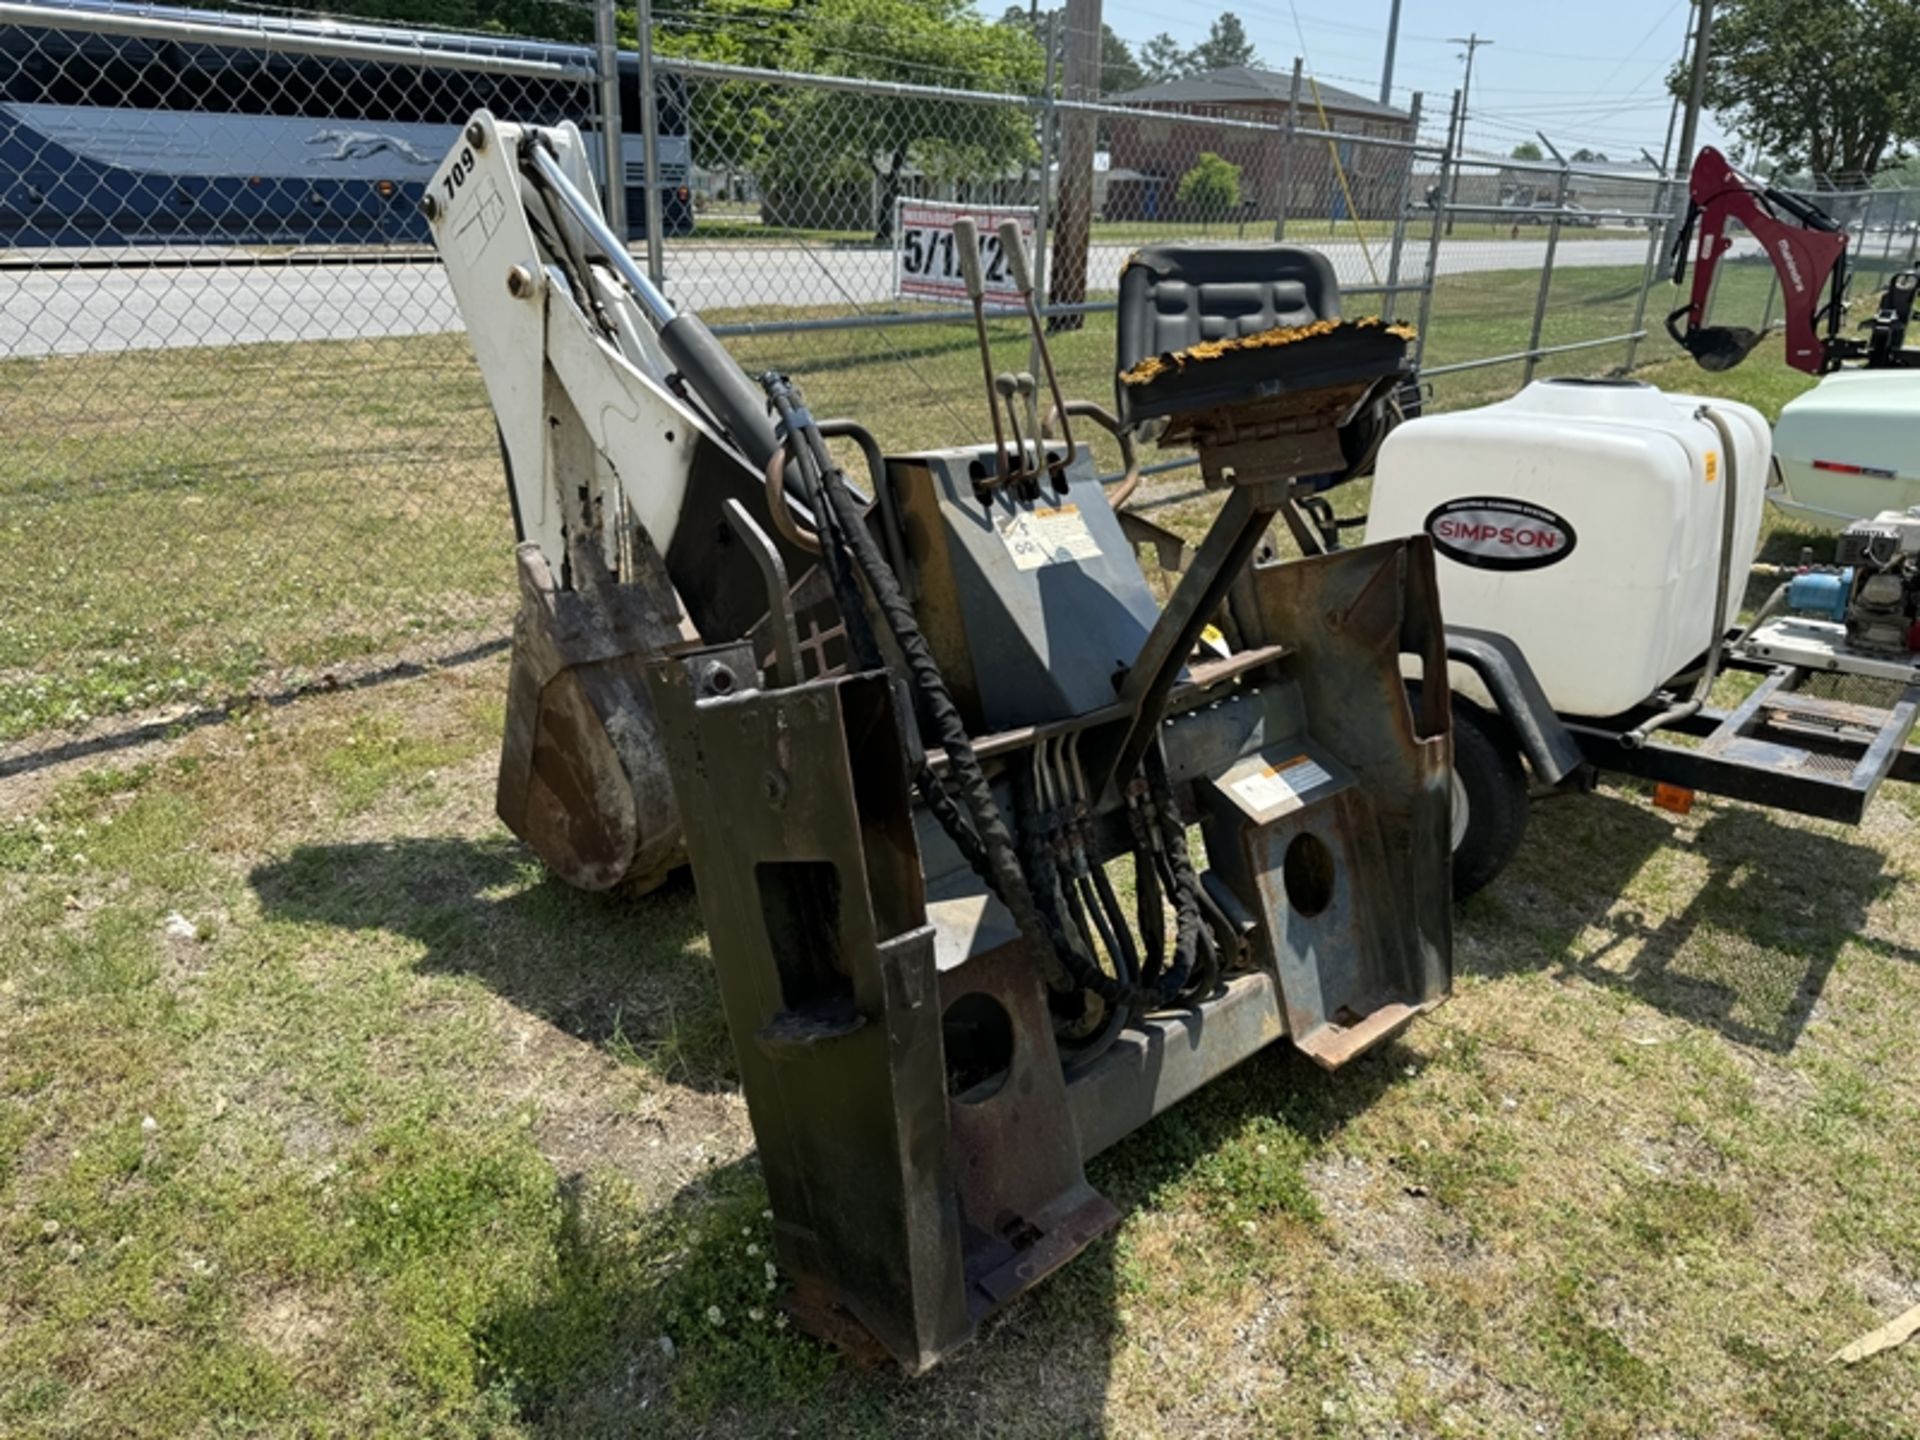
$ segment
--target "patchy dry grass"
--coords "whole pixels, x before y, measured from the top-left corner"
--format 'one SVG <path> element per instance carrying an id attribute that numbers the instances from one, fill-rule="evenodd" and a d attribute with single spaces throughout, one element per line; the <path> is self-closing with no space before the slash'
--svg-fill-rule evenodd
<path id="1" fill-rule="evenodd" d="M 503 666 L 495 659 L 367 693 L 324 696 L 156 747 L 135 764 L 69 778 L 0 829 L 0 1427 L 18 1436 L 197 1432 L 622 1435 L 930 1434 L 1897 1435 L 1920 1431 L 1920 1351 L 1832 1370 L 1833 1348 L 1919 1298 L 1920 910 L 1914 801 L 1884 798 L 1857 832 L 1708 801 L 1678 820 L 1626 789 L 1544 803 L 1515 869 L 1459 915 L 1457 998 L 1388 1049 L 1331 1078 L 1283 1051 L 1262 1056 L 1095 1162 L 1094 1181 L 1130 1211 L 1122 1227 L 921 1383 L 856 1370 L 779 1323 L 762 1193 L 690 892 L 625 903 L 580 898 L 544 877 L 487 813 Z M 174 911 L 195 923 L 197 939 L 166 933 Z"/>

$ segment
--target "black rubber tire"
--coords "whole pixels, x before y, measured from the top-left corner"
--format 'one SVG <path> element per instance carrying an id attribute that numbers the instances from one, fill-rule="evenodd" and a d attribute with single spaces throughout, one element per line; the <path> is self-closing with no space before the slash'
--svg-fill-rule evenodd
<path id="1" fill-rule="evenodd" d="M 1528 778 L 1516 743 L 1502 720 L 1473 703 L 1456 696 L 1452 702 L 1454 770 L 1467 802 L 1467 823 L 1453 853 L 1452 884 L 1454 899 L 1463 901 L 1493 881 L 1517 853 L 1525 833 L 1529 813 Z"/>

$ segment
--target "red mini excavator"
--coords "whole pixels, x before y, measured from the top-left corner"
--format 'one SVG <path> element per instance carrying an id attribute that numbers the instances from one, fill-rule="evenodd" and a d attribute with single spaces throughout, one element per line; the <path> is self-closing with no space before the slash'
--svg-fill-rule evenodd
<path id="1" fill-rule="evenodd" d="M 1784 306 L 1788 364 L 1822 381 L 1784 407 L 1774 428 L 1774 483 L 1767 492 L 1774 504 L 1804 523 L 1832 529 L 1920 507 L 1920 349 L 1908 349 L 1905 337 L 1920 286 L 1920 271 L 1910 267 L 1889 275 L 1878 309 L 1858 327 L 1867 333 L 1843 335 L 1850 273 L 1850 233 L 1817 205 L 1742 175 L 1716 149 L 1703 149 L 1693 169 L 1688 217 L 1675 246 L 1673 281 L 1683 283 L 1690 250 L 1695 260 L 1690 302 L 1672 312 L 1666 322 L 1669 333 L 1707 371 L 1725 371 L 1741 363 L 1771 330 L 1706 323 L 1719 265 L 1735 248 L 1728 226 L 1737 224 L 1753 235 L 1778 275 Z"/>
<path id="2" fill-rule="evenodd" d="M 1920 365 L 1920 356 L 1905 349 L 1905 333 L 1920 278 L 1912 270 L 1894 275 L 1877 314 L 1866 323 L 1867 339 L 1842 336 L 1849 280 L 1849 233 L 1817 205 L 1741 174 L 1716 148 L 1701 150 L 1691 174 L 1689 213 L 1674 248 L 1674 284 L 1683 284 L 1691 249 L 1695 269 L 1689 302 L 1666 317 L 1669 334 L 1707 371 L 1725 371 L 1739 364 L 1770 332 L 1741 326 L 1707 324 L 1706 316 L 1719 265 L 1735 246 L 1728 225 L 1736 222 L 1758 241 L 1779 277 L 1784 305 L 1788 365 L 1819 376 L 1856 364 L 1878 369 Z"/>

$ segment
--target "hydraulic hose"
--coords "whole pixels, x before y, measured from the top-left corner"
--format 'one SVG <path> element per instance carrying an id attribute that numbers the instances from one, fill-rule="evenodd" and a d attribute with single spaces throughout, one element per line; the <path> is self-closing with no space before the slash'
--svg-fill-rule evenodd
<path id="1" fill-rule="evenodd" d="M 1701 710 L 1718 676 L 1726 631 L 1726 611 L 1731 585 L 1731 561 L 1738 515 L 1738 464 L 1734 435 L 1724 417 L 1711 406 L 1702 406 L 1697 414 L 1714 427 L 1726 458 L 1725 489 L 1723 495 L 1721 536 L 1712 620 L 1712 639 L 1705 663 L 1688 699 L 1653 716 L 1621 737 L 1621 744 L 1628 749 L 1644 748 L 1653 733 L 1689 718 Z"/>
<path id="2" fill-rule="evenodd" d="M 1138 954 L 1119 919 L 1119 908 L 1100 868 L 1075 859 L 1071 822 L 1042 815 L 1031 775 L 1015 773 L 1014 790 L 1024 845 L 1017 847 L 934 656 L 892 569 L 867 527 L 865 513 L 825 448 L 824 440 L 788 380 L 770 373 L 761 378 L 823 525 L 823 554 L 839 560 L 828 571 L 843 611 L 863 608 L 849 569 L 857 570 L 906 667 L 909 690 L 920 722 L 946 754 L 958 799 L 929 765 L 922 764 L 915 781 L 932 813 L 1008 912 L 1038 958 L 1050 989 L 1063 996 L 1088 991 L 1102 999 L 1110 1013 L 1097 1047 L 1109 1044 L 1130 1011 L 1162 1008 L 1186 992 L 1197 975 L 1210 988 L 1218 976 L 1218 957 L 1201 917 L 1197 885 L 1163 755 L 1156 744 L 1147 752 L 1142 785 L 1152 812 L 1140 829 L 1149 843 L 1135 852 L 1137 873 L 1157 875 L 1158 888 L 1175 899 L 1175 938 L 1172 967 L 1144 984 Z M 1143 900 L 1141 918 L 1151 957 L 1159 959 L 1153 926 L 1165 922 L 1159 906 L 1149 924 Z M 1096 931 L 1118 974 L 1103 970 L 1084 941 Z M 1066 875 L 1049 849 L 1048 835 L 1065 841 Z"/>

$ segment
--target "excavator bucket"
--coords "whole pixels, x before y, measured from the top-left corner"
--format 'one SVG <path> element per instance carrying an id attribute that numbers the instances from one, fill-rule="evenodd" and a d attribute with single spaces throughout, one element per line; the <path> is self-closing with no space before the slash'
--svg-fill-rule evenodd
<path id="1" fill-rule="evenodd" d="M 1710 372 L 1723 372 L 1736 367 L 1767 337 L 1768 332 L 1740 326 L 1703 326 L 1684 335 L 1682 343 L 1700 366 Z"/>
<path id="2" fill-rule="evenodd" d="M 654 584 L 615 583 L 596 556 L 568 547 L 575 588 L 561 588 L 537 545 L 521 544 L 517 553 L 521 600 L 513 637 L 505 732 L 496 799 L 499 817 L 567 884 L 594 892 L 625 888 L 641 894 L 658 887 L 685 858 L 682 833 L 646 678 L 648 663 L 687 641 L 678 606 L 662 572 Z"/>

